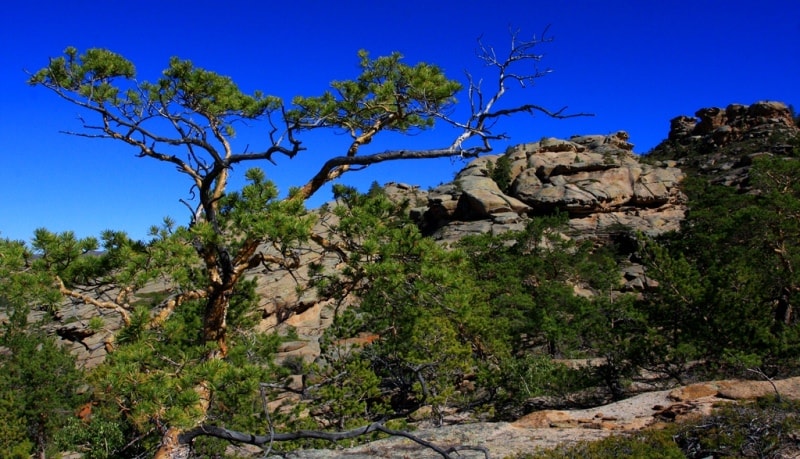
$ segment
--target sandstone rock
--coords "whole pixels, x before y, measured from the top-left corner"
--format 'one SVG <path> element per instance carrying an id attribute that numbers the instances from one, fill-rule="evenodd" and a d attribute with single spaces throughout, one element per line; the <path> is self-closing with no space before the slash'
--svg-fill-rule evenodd
<path id="1" fill-rule="evenodd" d="M 759 124 L 781 124 L 790 127 L 794 127 L 792 116 L 793 115 L 786 105 L 780 102 L 768 101 L 763 101 L 752 104 L 747 110 L 746 115 L 754 119 L 754 123 Z"/>
<path id="2" fill-rule="evenodd" d="M 735 380 L 721 381 L 717 383 L 718 391 L 718 396 L 722 398 L 736 400 L 751 400 L 767 396 L 772 396 L 776 395 L 776 388 L 783 398 L 796 399 L 800 394 L 800 377 L 797 377 L 775 382 L 775 388 L 769 381 L 739 381 Z"/>
<path id="3" fill-rule="evenodd" d="M 551 138 L 547 138 L 539 141 L 539 150 L 545 152 L 575 152 L 584 151 L 585 147 L 579 144 L 566 140 Z"/>
<path id="4" fill-rule="evenodd" d="M 749 170 L 753 155 L 771 154 L 782 155 L 791 154 L 794 148 L 791 139 L 800 138 L 800 129 L 795 125 L 791 110 L 784 104 L 779 102 L 763 101 L 750 105 L 732 104 L 724 108 L 711 107 L 698 110 L 695 118 L 683 116 L 672 119 L 668 140 L 660 144 L 648 155 L 652 158 L 676 160 L 675 165 L 687 173 L 694 173 L 706 177 L 713 183 L 734 187 L 743 192 L 749 191 Z"/>
<path id="5" fill-rule="evenodd" d="M 428 198 L 428 192 L 422 191 L 418 185 L 411 185 L 403 183 L 389 182 L 382 187 L 388 198 L 395 203 L 400 203 L 406 200 L 412 206 L 424 205 Z"/>
<path id="6" fill-rule="evenodd" d="M 628 142 L 630 135 L 625 131 L 619 131 L 609 136 L 604 139 L 604 143 L 623 150 L 629 151 L 633 151 L 634 145 Z"/>
<path id="7" fill-rule="evenodd" d="M 292 341 L 290 342 L 282 343 L 277 350 L 278 353 L 287 353 L 291 352 L 307 347 L 309 343 L 302 341 Z"/>
<path id="8" fill-rule="evenodd" d="M 540 192 L 543 186 L 534 169 L 526 169 L 517 174 L 512 184 L 510 191 L 512 195 L 516 197 L 523 202 L 532 201 Z"/>
<path id="9" fill-rule="evenodd" d="M 717 397 L 732 400 L 752 400 L 767 396 L 774 396 L 777 392 L 784 398 L 795 400 L 800 399 L 800 376 L 776 381 L 772 383 L 768 381 L 738 380 L 726 380 L 694 384 L 678 388 L 669 393 L 669 397 L 674 400 L 683 402 L 708 397 Z"/>
<path id="10" fill-rule="evenodd" d="M 692 133 L 695 135 L 704 135 L 710 133 L 720 126 L 724 125 L 727 120 L 727 118 L 723 109 L 716 107 L 712 107 L 710 108 L 704 108 L 699 110 L 694 114 L 698 117 L 699 122 L 695 127 Z"/>
<path id="11" fill-rule="evenodd" d="M 794 132 L 798 130 L 794 123 L 791 111 L 786 105 L 780 102 L 760 101 L 749 106 L 738 104 L 732 104 L 724 109 L 718 107 L 702 108 L 696 112 L 696 118 L 681 116 L 672 119 L 670 124 L 669 140 L 685 144 L 702 143 L 720 146 L 754 136 L 767 136 L 776 131 Z"/>
<path id="12" fill-rule="evenodd" d="M 569 444 L 579 441 L 595 440 L 623 432 L 633 432 L 648 428 L 656 428 L 666 422 L 680 421 L 688 418 L 709 415 L 715 405 L 724 401 L 712 394 L 719 387 L 731 387 L 751 381 L 719 381 L 698 384 L 681 388 L 646 393 L 600 407 L 576 410 L 545 410 L 531 413 L 512 423 L 489 423 L 481 422 L 430 428 L 423 425 L 412 433 L 437 445 L 481 445 L 486 447 L 492 457 L 513 457 L 535 453 L 537 449 Z M 316 459 L 333 457 L 362 458 L 431 458 L 440 457 L 434 452 L 401 438 L 393 437 L 338 451 L 324 450 L 304 450 L 291 453 L 288 457 L 299 459 Z M 796 387 L 798 378 L 775 382 L 782 388 Z M 462 451 L 459 456 L 472 458 L 484 457 L 482 452 Z"/>
<path id="13" fill-rule="evenodd" d="M 681 170 L 673 167 L 648 167 L 643 168 L 633 184 L 633 192 L 632 199 L 633 203 L 649 207 L 668 203 L 673 198 L 680 199 L 677 186 L 684 176 Z"/>

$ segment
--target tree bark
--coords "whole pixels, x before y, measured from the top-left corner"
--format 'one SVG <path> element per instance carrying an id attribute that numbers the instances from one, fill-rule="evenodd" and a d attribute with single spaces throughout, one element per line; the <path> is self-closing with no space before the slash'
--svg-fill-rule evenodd
<path id="1" fill-rule="evenodd" d="M 207 301 L 204 317 L 203 334 L 203 338 L 205 342 L 216 342 L 218 346 L 219 357 L 226 357 L 228 350 L 226 340 L 227 317 L 231 296 L 232 298 L 235 282 L 212 292 Z"/>

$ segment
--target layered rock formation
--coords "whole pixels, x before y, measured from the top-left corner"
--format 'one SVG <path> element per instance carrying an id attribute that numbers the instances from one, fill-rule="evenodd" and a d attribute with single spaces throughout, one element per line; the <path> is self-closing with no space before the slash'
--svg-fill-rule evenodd
<path id="1" fill-rule="evenodd" d="M 560 211 L 569 214 L 571 228 L 580 233 L 602 234 L 621 226 L 633 228 L 652 235 L 678 229 L 685 210 L 684 199 L 677 186 L 684 176 L 672 161 L 643 164 L 633 152 L 627 132 L 621 131 L 608 136 L 596 135 L 572 137 L 568 140 L 549 138 L 511 148 L 504 154 L 510 165 L 509 188 L 502 191 L 491 175 L 501 157 L 497 155 L 477 158 L 459 173 L 453 183 L 440 186 L 430 192 L 427 208 L 418 210 L 417 214 L 426 229 L 437 238 L 445 240 L 457 239 L 464 234 L 523 228 L 526 217 Z"/>

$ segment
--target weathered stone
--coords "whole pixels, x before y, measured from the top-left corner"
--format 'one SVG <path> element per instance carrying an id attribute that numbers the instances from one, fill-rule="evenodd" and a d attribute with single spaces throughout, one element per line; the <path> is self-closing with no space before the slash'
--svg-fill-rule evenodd
<path id="1" fill-rule="evenodd" d="M 609 136 L 604 139 L 604 143 L 605 143 L 626 151 L 632 151 L 634 146 L 634 145 L 628 142 L 630 135 L 625 131 L 619 131 Z"/>
<path id="2" fill-rule="evenodd" d="M 563 411 L 544 410 L 542 411 L 538 411 L 527 415 L 514 422 L 515 426 L 523 428 L 547 428 L 551 427 L 555 424 L 562 423 L 566 423 L 572 420 L 572 416 L 567 412 Z"/>
<path id="3" fill-rule="evenodd" d="M 584 146 L 570 141 L 554 138 L 547 138 L 541 140 L 539 143 L 539 150 L 545 152 L 579 152 L 585 150 Z"/>
<path id="4" fill-rule="evenodd" d="M 720 126 L 724 125 L 727 120 L 725 111 L 717 107 L 711 107 L 709 108 L 702 108 L 695 113 L 699 120 L 699 122 L 695 127 L 693 131 L 693 135 L 704 135 L 710 133 Z"/>
<path id="5" fill-rule="evenodd" d="M 523 202 L 533 201 L 534 197 L 539 193 L 543 185 L 541 181 L 538 177 L 534 169 L 526 169 L 517 175 L 512 184 L 510 190 L 511 194 L 519 199 Z"/>
<path id="6" fill-rule="evenodd" d="M 462 201 L 468 210 L 468 218 L 474 219 L 489 218 L 492 214 L 510 212 L 523 213 L 531 210 L 527 205 L 515 198 L 505 195 L 491 178 L 474 175 L 468 175 L 466 176 L 461 176 L 457 179 L 463 189 L 462 194 Z"/>
<path id="7" fill-rule="evenodd" d="M 683 138 L 690 135 L 694 130 L 697 124 L 696 118 L 682 115 L 672 119 L 670 122 L 670 131 L 668 137 L 671 140 Z"/>
<path id="8" fill-rule="evenodd" d="M 677 401 L 683 402 L 705 397 L 716 396 L 718 393 L 718 389 L 715 385 L 707 383 L 699 383 L 697 384 L 693 384 L 675 389 L 668 394 L 670 398 Z"/>
<path id="9" fill-rule="evenodd" d="M 697 111 L 696 118 L 681 116 L 674 118 L 671 122 L 668 140 L 685 144 L 692 143 L 703 143 L 716 145 L 717 147 L 754 136 L 767 136 L 776 131 L 797 132 L 798 128 L 795 126 L 791 111 L 786 105 L 780 102 L 762 101 L 750 105 L 732 104 L 724 109 L 716 107 L 704 108 Z"/>
<path id="10" fill-rule="evenodd" d="M 493 218 L 496 214 L 512 212 L 529 215 L 550 212 L 557 209 L 565 211 L 571 216 L 571 228 L 589 233 L 603 232 L 612 226 L 627 225 L 653 235 L 678 228 L 684 213 L 684 200 L 677 187 L 684 176 L 674 161 L 656 165 L 641 164 L 631 152 L 632 146 L 626 131 L 620 131 L 608 136 L 574 136 L 568 141 L 550 138 L 509 149 L 506 154 L 512 163 L 512 183 L 506 196 L 489 177 L 489 163 L 500 159 L 497 155 L 475 159 L 457 175 L 455 186 L 436 187 L 428 201 L 428 210 L 421 219 L 430 227 L 429 231 L 449 240 L 464 227 L 454 230 L 435 230 L 459 222 Z"/>

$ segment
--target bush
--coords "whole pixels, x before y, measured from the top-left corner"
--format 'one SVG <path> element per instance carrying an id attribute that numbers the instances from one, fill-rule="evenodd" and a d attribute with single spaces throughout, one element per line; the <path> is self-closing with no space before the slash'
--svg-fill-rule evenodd
<path id="1" fill-rule="evenodd" d="M 0 439 L 0 456 L 16 457 L 32 453 L 34 449 L 39 452 L 49 451 L 53 445 L 53 436 L 72 415 L 83 398 L 76 394 L 83 375 L 75 368 L 75 359 L 69 352 L 56 344 L 55 340 L 36 330 L 29 332 L 20 320 L 27 315 L 14 315 L 4 330 L 0 330 L 0 346 L 5 346 L 8 352 L 0 354 Z"/>
<path id="2" fill-rule="evenodd" d="M 622 435 L 609 437 L 602 440 L 591 442 L 581 442 L 573 446 L 538 452 L 532 455 L 522 456 L 528 459 L 658 459 L 685 459 L 684 454 L 672 439 L 671 430 L 653 431 L 638 432 L 631 435 Z"/>

